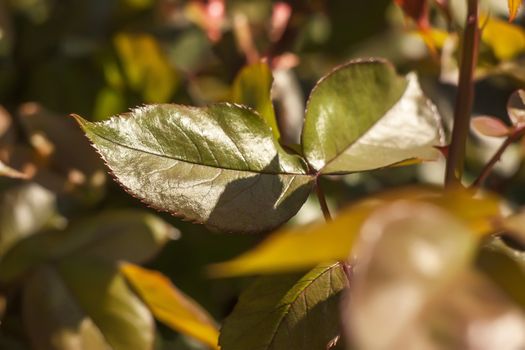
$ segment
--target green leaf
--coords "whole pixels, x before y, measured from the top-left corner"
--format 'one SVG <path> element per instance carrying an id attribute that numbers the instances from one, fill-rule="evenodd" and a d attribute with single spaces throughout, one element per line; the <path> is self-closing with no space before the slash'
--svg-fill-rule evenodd
<path id="1" fill-rule="evenodd" d="M 139 211 L 124 211 L 105 214 L 83 222 L 79 222 L 66 230 L 60 231 L 52 231 L 29 237 L 12 248 L 0 262 L 0 283 L 9 283 L 25 273 L 35 265 L 48 261 L 58 260 L 81 253 L 81 254 L 108 261 L 126 260 L 133 262 L 143 262 L 157 253 L 168 239 L 172 238 L 178 234 L 176 230 L 155 216 Z"/>
<path id="2" fill-rule="evenodd" d="M 34 183 L 26 183 L 10 188 L 1 194 L 0 199 L 0 256 L 6 253 L 16 242 L 41 230 L 57 216 L 56 207 L 56 198 L 53 193 Z"/>
<path id="3" fill-rule="evenodd" d="M 22 306 L 25 327 L 33 348 L 37 350 L 62 349 L 66 350 L 75 347 L 94 350 L 105 349 L 109 346 L 98 328 L 94 325 L 92 320 L 85 314 L 67 288 L 62 278 L 53 267 L 44 265 L 35 271 L 24 286 Z"/>
<path id="4" fill-rule="evenodd" d="M 43 265 L 32 274 L 24 286 L 23 301 L 23 311 L 25 324 L 34 349 L 46 349 L 67 350 L 78 347 L 83 349 L 98 350 L 152 349 L 154 338 L 154 320 L 147 309 L 127 285 L 114 263 L 80 257 L 66 259 L 53 265 Z"/>
<path id="5" fill-rule="evenodd" d="M 506 243 L 500 238 L 492 238 L 483 246 L 478 255 L 477 262 L 478 267 L 486 274 L 511 298 L 523 308 L 525 309 L 525 284 L 522 283 L 525 278 L 525 252 L 521 249 L 517 249 Z"/>
<path id="6" fill-rule="evenodd" d="M 94 324 L 98 327 L 113 350 L 142 349 L 152 349 L 154 340 L 154 321 L 149 311 L 136 295 L 131 291 L 122 275 L 118 273 L 118 269 L 113 262 L 106 262 L 96 259 L 80 257 L 71 257 L 60 262 L 57 267 L 60 274 L 64 280 L 65 284 L 80 307 L 92 319 Z"/>
<path id="7" fill-rule="evenodd" d="M 115 47 L 121 61 L 123 69 L 125 73 L 129 87 L 133 90 L 140 93 L 144 101 L 148 103 L 160 103 L 169 101 L 179 83 L 176 71 L 171 67 L 170 62 L 155 38 L 145 34 L 120 33 L 115 36 L 114 41 Z"/>
<path id="8" fill-rule="evenodd" d="M 320 81 L 311 94 L 308 102 L 302 139 L 304 153 L 308 161 L 315 169 L 324 174 L 339 174 L 371 170 L 394 165 L 404 162 L 436 159 L 440 154 L 433 146 L 443 145 L 442 128 L 440 118 L 431 102 L 424 96 L 415 75 L 409 75 L 407 80 L 397 75 L 392 65 L 382 60 L 373 59 L 366 61 L 354 61 L 337 69 Z"/>
<path id="9" fill-rule="evenodd" d="M 213 349 L 218 349 L 218 341 L 219 333 L 215 322 L 205 310 L 193 300 L 175 287 L 167 277 L 158 272 L 144 269 L 138 266 L 130 264 L 122 264 L 121 271 L 129 282 L 146 304 L 156 318 L 171 328 L 181 333 L 189 336 L 200 341 Z"/>
<path id="10" fill-rule="evenodd" d="M 273 80 L 272 72 L 267 63 L 260 62 L 252 65 L 245 66 L 236 77 L 233 86 L 233 102 L 250 107 L 257 111 L 271 128 L 276 139 L 280 139 L 280 133 L 273 106 L 271 96 L 271 91 Z"/>
<path id="11" fill-rule="evenodd" d="M 217 104 L 203 109 L 176 105 L 153 105 L 133 110 L 129 115 L 114 117 L 107 121 L 98 123 L 90 123 L 77 116 L 77 119 L 120 183 L 131 193 L 151 206 L 223 231 L 238 232 L 253 232 L 270 230 L 283 223 L 296 213 L 308 196 L 313 183 L 313 176 L 307 174 L 306 165 L 300 157 L 286 153 L 273 137 L 271 130 L 259 116 L 249 109 L 229 104 Z"/>
<path id="12" fill-rule="evenodd" d="M 336 263 L 318 267 L 304 275 L 286 275 L 258 278 L 241 296 L 239 302 L 232 313 L 226 320 L 221 330 L 220 345 L 223 350 L 259 350 L 286 349 L 290 350 L 299 349 L 326 349 L 329 342 L 339 334 L 339 297 L 341 292 L 348 284 L 340 263 Z"/>
<path id="13" fill-rule="evenodd" d="M 341 211 L 338 216 L 328 223 L 313 223 L 303 227 L 286 228 L 271 235 L 264 241 L 253 249 L 230 261 L 212 265 L 209 269 L 210 274 L 215 277 L 226 277 L 256 274 L 264 274 L 295 271 L 312 267 L 320 263 L 345 260 L 349 255 L 359 237 L 363 225 L 371 214 L 388 204 L 399 201 L 405 201 L 420 204 L 430 203 L 444 209 L 463 221 L 470 228 L 477 239 L 486 234 L 493 232 L 493 222 L 500 217 L 500 202 L 497 198 L 489 196 L 474 198 L 472 193 L 462 190 L 446 192 L 442 192 L 421 188 L 411 188 L 384 193 L 369 197 L 350 206 Z"/>

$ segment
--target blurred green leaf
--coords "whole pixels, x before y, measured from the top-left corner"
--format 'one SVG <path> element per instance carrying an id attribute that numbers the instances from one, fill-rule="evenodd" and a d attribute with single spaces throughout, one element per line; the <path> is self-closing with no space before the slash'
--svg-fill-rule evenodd
<path id="1" fill-rule="evenodd" d="M 194 338 L 202 342 L 207 345 L 212 349 L 218 349 L 218 342 L 219 332 L 215 323 L 209 314 L 199 305 L 193 300 L 175 287 L 168 278 L 158 272 L 144 269 L 138 266 L 130 264 L 123 264 L 120 269 L 128 281 L 144 301 L 156 318 L 176 331 Z"/>
<path id="2" fill-rule="evenodd" d="M 28 280 L 23 289 L 23 314 L 27 332 L 33 348 L 40 350 L 61 349 L 65 350 L 77 347 L 84 349 L 107 349 L 109 346 L 100 331 L 93 322 L 80 307 L 75 299 L 54 267 L 44 265 L 36 270 Z"/>
<path id="3" fill-rule="evenodd" d="M 103 157 L 120 183 L 133 194 L 159 210 L 164 210 L 193 221 L 204 223 L 211 227 L 228 232 L 253 232 L 269 230 L 283 223 L 295 214 L 307 198 L 313 183 L 313 177 L 307 174 L 306 165 L 300 157 L 287 154 L 273 137 L 271 130 L 261 118 L 249 109 L 229 104 L 218 104 L 205 108 L 198 108 L 175 105 L 153 105 L 133 110 L 127 117 L 114 117 L 106 122 L 90 123 L 77 116 L 78 121 Z"/>
<path id="4" fill-rule="evenodd" d="M 434 146 L 444 145 L 443 135 L 440 117 L 432 103 L 424 96 L 415 75 L 410 75 L 407 80 L 397 75 L 393 67 L 385 61 L 373 59 L 351 62 L 335 70 L 320 81 L 311 93 L 307 108 L 302 139 L 304 154 L 311 165 L 323 174 L 331 174 L 346 173 L 376 169 L 394 165 L 404 162 L 436 159 L 440 155 Z"/>
<path id="5" fill-rule="evenodd" d="M 522 307 L 525 309 L 525 285 L 523 281 L 525 277 L 525 253 L 522 249 L 517 249 L 507 244 L 500 238 L 493 238 L 486 243 L 479 252 L 477 260 L 477 264 L 481 270 L 485 273 L 510 297 Z"/>
<path id="6" fill-rule="evenodd" d="M 76 223 L 66 230 L 58 231 L 52 231 L 29 237 L 10 249 L 0 262 L 0 283 L 7 284 L 18 278 L 36 265 L 43 263 L 62 259 L 80 254 L 106 261 L 112 261 L 125 260 L 139 263 L 151 258 L 160 250 L 168 239 L 172 238 L 178 234 L 177 230 L 153 215 L 138 211 L 122 211 L 120 212 L 109 212 L 86 221 Z"/>
<path id="7" fill-rule="evenodd" d="M 62 277 L 67 288 L 75 299 L 82 310 L 92 319 L 94 324 L 98 327 L 109 345 L 115 350 L 142 349 L 152 349 L 154 341 L 154 319 L 146 307 L 127 285 L 123 276 L 119 274 L 114 262 L 106 262 L 99 259 L 85 258 L 80 255 L 62 260 L 57 267 L 59 272 Z"/>
<path id="8" fill-rule="evenodd" d="M 262 62 L 246 66 L 239 72 L 233 84 L 232 98 L 233 102 L 248 106 L 256 110 L 272 129 L 274 136 L 277 140 L 281 137 L 271 98 L 271 91 L 273 80 L 272 72 L 269 66 Z"/>
<path id="9" fill-rule="evenodd" d="M 339 297 L 341 292 L 347 285 L 347 280 L 340 263 L 335 263 L 318 267 L 304 275 L 287 275 L 258 278 L 240 297 L 239 302 L 232 313 L 226 320 L 221 330 L 220 345 L 223 350 L 249 349 L 254 350 L 287 349 L 326 349 L 328 343 L 340 333 L 339 322 Z"/>
<path id="10" fill-rule="evenodd" d="M 54 219 L 58 215 L 56 209 L 56 196 L 52 193 L 40 186 L 34 183 L 26 183 L 12 187 L 0 194 L 0 257 L 6 253 L 13 245 L 22 239 L 35 233 L 42 229 Z"/>

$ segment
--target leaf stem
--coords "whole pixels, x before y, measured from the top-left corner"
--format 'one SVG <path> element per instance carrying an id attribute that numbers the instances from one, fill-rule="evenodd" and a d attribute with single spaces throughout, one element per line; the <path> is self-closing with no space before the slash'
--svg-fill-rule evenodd
<path id="1" fill-rule="evenodd" d="M 512 143 L 525 135 L 525 126 L 517 129 L 510 135 L 507 138 L 502 144 L 493 156 L 484 167 L 480 173 L 477 179 L 472 183 L 471 187 L 474 188 L 480 187 L 486 179 L 490 174 L 496 164 L 501 158 L 501 157 L 505 151 Z"/>
<path id="2" fill-rule="evenodd" d="M 316 178 L 315 184 L 316 192 L 320 205 L 324 217 L 327 222 L 332 220 L 332 218 L 326 199 L 326 197 L 322 188 L 320 184 L 320 178 L 318 175 Z"/>
<path id="3" fill-rule="evenodd" d="M 447 159 L 445 178 L 445 186 L 450 187 L 454 185 L 460 184 L 463 173 L 464 161 L 471 114 L 474 97 L 474 72 L 477 62 L 479 37 L 478 18 L 478 0 L 468 0 L 468 4 L 466 24 L 463 40 L 463 44 L 458 91 L 454 115 L 454 122 L 452 134 L 452 138 Z"/>

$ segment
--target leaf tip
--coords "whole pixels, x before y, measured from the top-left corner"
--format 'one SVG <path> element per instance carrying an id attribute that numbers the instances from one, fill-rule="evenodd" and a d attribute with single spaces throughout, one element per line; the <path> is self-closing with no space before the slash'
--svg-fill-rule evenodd
<path id="1" fill-rule="evenodd" d="M 69 116 L 73 118 L 84 130 L 85 128 L 89 122 L 85 119 L 79 115 L 75 114 L 70 114 Z"/>

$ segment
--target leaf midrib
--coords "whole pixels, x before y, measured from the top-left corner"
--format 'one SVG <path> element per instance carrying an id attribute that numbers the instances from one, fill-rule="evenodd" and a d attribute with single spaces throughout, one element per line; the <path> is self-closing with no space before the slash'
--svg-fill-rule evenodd
<path id="1" fill-rule="evenodd" d="M 140 149 L 132 147 L 128 145 L 118 142 L 98 133 L 91 128 L 89 128 L 89 131 L 98 137 L 106 141 L 135 152 L 141 152 L 149 155 L 172 160 L 185 163 L 222 170 L 242 172 L 251 173 L 262 175 L 280 175 L 303 176 L 312 177 L 312 175 L 305 173 L 307 172 L 302 173 L 286 172 L 285 171 L 279 172 L 270 172 L 251 170 L 230 168 L 217 166 L 206 164 L 199 163 L 194 161 L 190 161 L 185 159 L 181 159 L 171 156 L 160 154 L 147 150 Z"/>
<path id="2" fill-rule="evenodd" d="M 336 263 L 329 266 L 323 271 L 320 273 L 313 279 L 306 283 L 304 287 L 297 293 L 297 297 L 291 302 L 286 304 L 285 310 L 280 318 L 267 346 L 264 348 L 267 350 L 272 346 L 276 336 L 280 329 L 283 323 L 284 319 L 288 316 L 292 306 L 299 298 L 300 296 L 305 294 L 306 290 L 313 285 L 316 281 L 327 273 L 329 273 L 336 267 L 340 266 L 340 263 Z"/>

